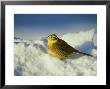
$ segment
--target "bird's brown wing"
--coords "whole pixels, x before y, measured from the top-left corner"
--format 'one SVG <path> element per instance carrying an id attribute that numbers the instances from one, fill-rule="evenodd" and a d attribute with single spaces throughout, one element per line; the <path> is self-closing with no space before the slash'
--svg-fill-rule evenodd
<path id="1" fill-rule="evenodd" d="M 65 42 L 64 40 L 60 39 L 59 41 L 61 42 L 58 42 L 58 45 L 60 49 L 61 50 L 67 54 L 68 55 L 72 54 L 73 53 L 78 53 L 79 51 L 75 49 Z"/>
<path id="2" fill-rule="evenodd" d="M 60 48 L 61 50 L 66 52 L 68 54 L 66 55 L 75 54 L 81 54 L 93 57 L 94 56 L 80 51 L 76 49 L 75 49 L 68 44 L 63 40 L 59 40 L 61 41 L 59 42 Z"/>

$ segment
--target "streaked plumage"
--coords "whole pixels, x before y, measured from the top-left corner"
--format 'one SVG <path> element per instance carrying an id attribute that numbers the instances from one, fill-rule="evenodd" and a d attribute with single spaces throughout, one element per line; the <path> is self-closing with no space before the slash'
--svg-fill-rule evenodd
<path id="1" fill-rule="evenodd" d="M 69 55 L 76 54 L 81 54 L 91 56 L 93 56 L 79 51 L 75 49 L 68 44 L 63 40 L 59 38 L 54 34 L 52 34 L 48 36 L 48 53 L 51 54 L 51 55 L 61 59 L 63 59 L 69 56 Z"/>

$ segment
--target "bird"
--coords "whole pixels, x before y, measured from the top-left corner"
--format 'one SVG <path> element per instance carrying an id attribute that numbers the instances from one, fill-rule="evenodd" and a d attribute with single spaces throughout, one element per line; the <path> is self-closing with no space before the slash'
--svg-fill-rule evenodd
<path id="1" fill-rule="evenodd" d="M 64 59 L 69 57 L 70 55 L 75 54 L 80 54 L 89 56 L 93 57 L 94 56 L 80 51 L 74 48 L 68 44 L 68 43 L 61 39 L 55 34 L 51 34 L 49 35 L 48 36 L 48 41 L 47 45 L 48 49 L 48 54 L 49 54 L 60 59 Z"/>

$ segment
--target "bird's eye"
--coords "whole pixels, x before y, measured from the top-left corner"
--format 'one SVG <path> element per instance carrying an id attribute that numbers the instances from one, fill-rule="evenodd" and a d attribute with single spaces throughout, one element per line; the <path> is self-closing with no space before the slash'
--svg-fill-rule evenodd
<path id="1" fill-rule="evenodd" d="M 49 34 L 48 38 L 51 37 Z"/>

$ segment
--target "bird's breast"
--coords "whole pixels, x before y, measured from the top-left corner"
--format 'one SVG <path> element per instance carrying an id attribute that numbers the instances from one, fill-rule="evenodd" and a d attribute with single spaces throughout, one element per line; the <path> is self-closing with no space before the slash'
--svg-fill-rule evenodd
<path id="1" fill-rule="evenodd" d="M 60 50 L 59 46 L 55 44 L 50 46 L 49 44 L 48 48 L 48 52 L 49 54 L 58 58 L 63 58 L 67 57 L 67 55 L 64 51 Z"/>

